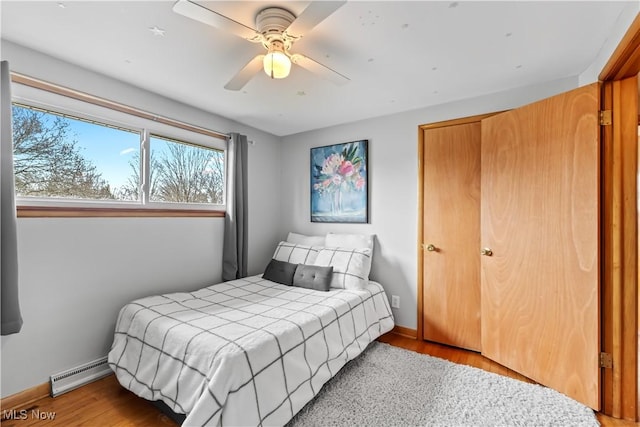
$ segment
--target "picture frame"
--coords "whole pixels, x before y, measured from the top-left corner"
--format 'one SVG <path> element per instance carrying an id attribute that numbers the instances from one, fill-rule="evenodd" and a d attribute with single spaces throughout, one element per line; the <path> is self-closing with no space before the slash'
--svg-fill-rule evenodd
<path id="1" fill-rule="evenodd" d="M 369 218 L 368 181 L 368 139 L 310 148 L 310 212 L 311 222 L 338 223 L 368 223 Z"/>

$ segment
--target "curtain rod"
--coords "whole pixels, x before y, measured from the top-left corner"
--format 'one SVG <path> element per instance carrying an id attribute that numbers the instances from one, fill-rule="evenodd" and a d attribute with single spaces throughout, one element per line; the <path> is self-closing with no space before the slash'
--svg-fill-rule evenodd
<path id="1" fill-rule="evenodd" d="M 139 109 L 82 92 L 21 74 L 15 72 L 11 72 L 11 78 L 12 82 L 25 85 L 96 105 L 160 123 L 209 136 L 219 139 L 227 140 L 229 135 L 221 133 L 173 119 L 153 114 Z"/>

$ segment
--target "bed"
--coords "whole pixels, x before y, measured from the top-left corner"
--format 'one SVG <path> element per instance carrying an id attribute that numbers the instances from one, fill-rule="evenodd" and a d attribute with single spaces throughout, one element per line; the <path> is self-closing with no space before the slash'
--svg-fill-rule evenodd
<path id="1" fill-rule="evenodd" d="M 355 287 L 348 284 L 351 273 L 336 261 L 340 254 L 333 248 L 332 286 L 326 291 L 280 283 L 268 279 L 267 273 L 214 285 L 192 292 L 151 296 L 134 301 L 121 308 L 108 361 L 121 385 L 141 397 L 151 401 L 161 401 L 177 414 L 186 414 L 185 426 L 220 425 L 284 425 L 349 361 L 355 358 L 375 339 L 393 328 L 393 318 L 384 289 L 379 283 L 367 280 Z M 314 263 L 325 248 L 314 248 L 280 242 L 273 259 L 289 259 L 284 264 L 304 266 L 300 261 Z"/>

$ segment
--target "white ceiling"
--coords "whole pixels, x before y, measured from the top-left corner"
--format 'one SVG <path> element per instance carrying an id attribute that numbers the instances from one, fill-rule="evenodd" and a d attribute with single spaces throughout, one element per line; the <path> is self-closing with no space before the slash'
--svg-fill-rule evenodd
<path id="1" fill-rule="evenodd" d="M 172 1 L 13 1 L 2 0 L 1 37 L 11 41 L 174 99 L 280 136 L 443 103 L 455 100 L 580 74 L 592 63 L 625 6 L 625 2 L 603 1 L 507 1 L 496 2 L 474 1 L 349 1 L 294 45 L 291 51 L 302 53 L 348 77 L 350 82 L 340 87 L 294 65 L 290 77 L 273 81 L 261 71 L 240 92 L 229 91 L 222 88 L 230 78 L 263 48 L 238 37 L 174 13 Z M 308 1 L 202 1 L 207 7 L 255 29 L 254 16 L 266 6 L 281 6 L 298 15 L 308 5 Z M 153 35 L 152 27 L 164 30 L 164 36 Z"/>

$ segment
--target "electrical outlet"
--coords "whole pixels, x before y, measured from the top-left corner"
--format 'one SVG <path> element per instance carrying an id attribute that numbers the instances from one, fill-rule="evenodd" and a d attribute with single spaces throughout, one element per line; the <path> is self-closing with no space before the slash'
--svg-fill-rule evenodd
<path id="1" fill-rule="evenodd" d="M 399 296 L 395 295 L 392 295 L 391 302 L 391 307 L 394 308 L 399 309 L 400 307 L 400 300 Z"/>

